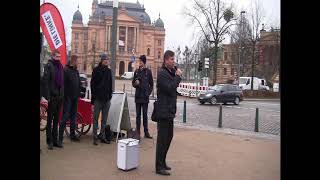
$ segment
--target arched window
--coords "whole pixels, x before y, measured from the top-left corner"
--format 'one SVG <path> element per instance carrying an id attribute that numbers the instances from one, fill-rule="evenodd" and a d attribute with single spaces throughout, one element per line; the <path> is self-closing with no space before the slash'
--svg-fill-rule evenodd
<path id="1" fill-rule="evenodd" d="M 227 75 L 227 68 L 224 68 L 224 75 Z"/>
<path id="2" fill-rule="evenodd" d="M 121 61 L 119 65 L 119 76 L 120 76 L 124 74 L 124 71 L 125 65 L 123 61 Z"/>
<path id="3" fill-rule="evenodd" d="M 147 51 L 147 56 L 150 56 L 150 48 L 148 48 Z"/>
<path id="4" fill-rule="evenodd" d="M 129 62 L 128 65 L 128 72 L 132 72 L 132 62 Z"/>
<path id="5" fill-rule="evenodd" d="M 162 58 L 161 57 L 161 53 L 162 52 L 158 51 L 158 59 Z"/>

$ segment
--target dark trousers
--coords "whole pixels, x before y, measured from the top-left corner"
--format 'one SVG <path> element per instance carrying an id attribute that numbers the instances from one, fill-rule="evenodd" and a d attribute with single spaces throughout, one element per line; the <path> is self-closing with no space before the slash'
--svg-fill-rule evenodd
<path id="1" fill-rule="evenodd" d="M 47 139 L 47 144 L 53 143 L 57 143 L 58 129 L 58 124 L 59 118 L 62 102 L 62 98 L 52 97 L 51 97 L 49 102 L 48 103 L 48 114 L 46 132 Z"/>
<path id="2" fill-rule="evenodd" d="M 147 133 L 148 131 L 148 119 L 147 115 L 148 107 L 148 103 L 136 103 L 136 125 L 137 131 L 141 132 L 140 131 L 141 123 L 141 108 L 143 112 L 143 120 L 144 132 Z"/>
<path id="3" fill-rule="evenodd" d="M 77 110 L 78 102 L 78 98 L 71 98 L 67 97 L 64 99 L 63 106 L 63 113 L 59 128 L 59 141 L 63 142 L 63 134 L 66 127 L 66 124 L 69 119 L 70 121 L 70 137 L 75 137 L 76 121 Z"/>
<path id="4" fill-rule="evenodd" d="M 157 136 L 156 155 L 156 170 L 160 170 L 165 168 L 164 167 L 166 166 L 166 159 L 167 153 L 169 149 L 173 136 L 173 119 L 168 119 L 160 121 L 157 124 L 158 135 Z"/>
<path id="5" fill-rule="evenodd" d="M 100 132 L 103 138 L 105 138 L 105 130 L 107 122 L 108 114 L 111 103 L 111 100 L 110 100 L 106 102 L 98 100 L 95 100 L 94 103 L 94 112 L 93 129 L 93 138 L 95 139 L 97 138 L 98 120 L 100 112 L 102 111 L 102 117 L 101 128 Z"/>

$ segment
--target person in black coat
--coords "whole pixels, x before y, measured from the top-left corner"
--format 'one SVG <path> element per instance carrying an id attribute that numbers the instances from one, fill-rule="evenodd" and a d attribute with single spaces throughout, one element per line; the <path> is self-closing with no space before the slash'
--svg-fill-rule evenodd
<path id="1" fill-rule="evenodd" d="M 64 85 L 63 70 L 63 66 L 60 61 L 61 53 L 57 50 L 53 50 L 52 55 L 52 59 L 49 60 L 45 68 L 43 79 L 44 87 L 44 95 L 48 102 L 48 115 L 46 131 L 48 148 L 49 150 L 53 150 L 53 146 L 59 147 L 57 142 L 58 134 L 58 124 L 60 112 L 64 94 Z"/>
<path id="2" fill-rule="evenodd" d="M 77 69 L 77 56 L 72 54 L 70 62 L 64 67 L 64 91 L 63 112 L 62 119 L 60 123 L 59 132 L 59 138 L 58 145 L 59 147 L 63 147 L 62 142 L 63 144 L 63 136 L 66 125 L 66 123 L 70 118 L 70 137 L 71 141 L 75 141 L 76 142 L 80 141 L 78 137 L 75 135 L 76 123 L 76 119 L 78 104 L 78 97 L 80 97 L 80 93 L 81 85 L 79 73 Z"/>
<path id="3" fill-rule="evenodd" d="M 134 77 L 132 83 L 133 87 L 136 88 L 135 96 L 136 110 L 136 128 L 138 135 L 138 139 L 140 139 L 141 116 L 141 109 L 143 112 L 143 122 L 145 138 L 152 138 L 149 133 L 148 128 L 148 120 L 147 113 L 148 109 L 149 97 L 153 89 L 153 79 L 151 70 L 145 67 L 146 61 L 146 57 L 145 55 L 141 55 L 138 60 L 137 62 L 139 66 L 139 67 L 134 73 Z"/>
<path id="4" fill-rule="evenodd" d="M 101 61 L 98 66 L 93 69 L 91 83 L 90 81 L 91 91 L 91 102 L 94 106 L 94 112 L 93 135 L 93 144 L 98 146 L 97 142 L 98 138 L 97 133 L 98 123 L 98 119 L 100 112 L 101 110 L 102 112 L 102 117 L 101 130 L 100 132 L 101 136 L 99 136 L 101 140 L 101 142 L 105 143 L 110 144 L 110 139 L 105 137 L 105 132 L 108 114 L 113 91 L 112 90 L 112 76 L 111 71 L 108 67 L 109 63 L 110 63 L 109 58 L 107 54 L 102 54 L 101 57 Z"/>
<path id="5" fill-rule="evenodd" d="M 157 108 L 157 127 L 158 131 L 156 149 L 156 161 L 155 165 L 156 169 L 156 173 L 162 175 L 169 175 L 171 174 L 165 170 L 171 170 L 171 168 L 167 165 L 166 160 L 166 156 L 170 146 L 173 135 L 173 121 L 175 117 L 176 111 L 177 94 L 176 90 L 181 80 L 182 71 L 180 69 L 176 69 L 174 65 L 174 52 L 167 50 L 164 55 L 164 63 L 158 74 L 157 81 L 157 99 L 158 103 Z"/>

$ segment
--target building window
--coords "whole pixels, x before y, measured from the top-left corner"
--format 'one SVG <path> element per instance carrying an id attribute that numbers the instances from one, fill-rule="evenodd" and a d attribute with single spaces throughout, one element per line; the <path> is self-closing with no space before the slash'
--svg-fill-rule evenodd
<path id="1" fill-rule="evenodd" d="M 227 52 L 224 52 L 224 60 L 227 61 Z"/>
<path id="2" fill-rule="evenodd" d="M 147 51 L 147 56 L 150 56 L 150 48 L 148 48 Z"/>
<path id="3" fill-rule="evenodd" d="M 128 27 L 128 34 L 127 47 L 127 51 L 130 53 L 132 53 L 132 51 L 134 47 L 134 27 Z"/>
<path id="4" fill-rule="evenodd" d="M 234 68 L 231 68 L 231 75 L 234 75 Z"/>
<path id="5" fill-rule="evenodd" d="M 84 33 L 84 40 L 88 40 L 88 34 L 86 33 Z"/>
<path id="6" fill-rule="evenodd" d="M 75 43 L 74 52 L 77 53 L 78 53 L 78 43 Z"/>
<path id="7" fill-rule="evenodd" d="M 227 75 L 227 68 L 224 68 L 224 75 Z"/>
<path id="8" fill-rule="evenodd" d="M 161 57 L 161 53 L 162 52 L 158 51 L 158 59 L 162 58 Z"/>
<path id="9" fill-rule="evenodd" d="M 87 68 L 87 65 L 85 60 L 83 67 L 83 71 L 86 72 Z"/>
<path id="10" fill-rule="evenodd" d="M 75 39 L 79 39 L 78 34 L 79 36 L 79 33 L 75 33 Z"/>
<path id="11" fill-rule="evenodd" d="M 119 29 L 119 52 L 124 52 L 125 50 L 126 34 L 126 27 L 120 26 Z"/>
<path id="12" fill-rule="evenodd" d="M 161 40 L 158 40 L 158 45 L 161 46 Z"/>

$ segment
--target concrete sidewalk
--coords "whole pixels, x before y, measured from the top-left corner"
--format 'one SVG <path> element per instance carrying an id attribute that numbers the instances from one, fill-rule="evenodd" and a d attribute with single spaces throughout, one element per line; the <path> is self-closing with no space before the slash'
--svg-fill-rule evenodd
<path id="1" fill-rule="evenodd" d="M 140 145 L 140 161 L 138 169 L 126 172 L 117 169 L 117 148 L 116 143 L 93 145 L 91 132 L 81 137 L 81 143 L 76 143 L 72 142 L 66 137 L 63 149 L 54 148 L 54 150 L 49 151 L 45 143 L 45 132 L 40 132 L 40 141 L 42 152 L 40 155 L 40 179 L 45 180 L 70 180 L 74 179 L 81 180 L 115 180 L 119 179 L 124 180 L 135 179 L 144 180 L 157 179 L 194 180 L 210 180 L 214 179 L 221 180 L 253 180 L 280 179 L 280 141 L 250 137 L 230 135 L 223 133 L 177 127 L 174 130 L 174 137 L 167 158 L 168 165 L 172 167 L 171 176 L 166 177 L 155 174 L 156 124 L 150 121 L 149 125 L 150 133 L 154 136 L 153 140 L 142 138 Z M 135 122 L 131 121 L 134 127 Z"/>

